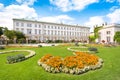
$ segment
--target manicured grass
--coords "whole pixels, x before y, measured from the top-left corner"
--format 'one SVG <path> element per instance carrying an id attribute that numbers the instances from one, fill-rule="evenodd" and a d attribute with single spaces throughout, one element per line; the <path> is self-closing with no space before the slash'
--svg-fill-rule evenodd
<path id="1" fill-rule="evenodd" d="M 59 56 L 63 57 L 71 55 L 73 55 L 72 52 L 67 50 L 67 47 L 71 47 L 69 46 L 65 47 L 57 46 L 59 47 L 51 46 L 53 47 L 49 47 L 33 48 L 8 48 L 4 50 L 0 50 L 0 51 L 11 50 L 22 50 L 20 49 L 26 50 L 24 49 L 30 50 L 34 50 L 36 53 L 36 55 L 31 58 L 30 58 L 27 60 L 13 64 L 6 64 L 6 58 L 9 54 L 10 56 L 9 52 L 8 54 L 0 54 L 0 80 L 120 80 L 120 51 L 120 47 L 107 48 L 103 47 L 98 48 L 99 52 L 99 53 L 96 54 L 104 60 L 104 63 L 102 68 L 94 71 L 90 71 L 86 73 L 79 75 L 73 75 L 62 73 L 54 74 L 46 72 L 43 68 L 37 65 L 37 61 L 43 56 L 48 53 L 53 55 L 55 56 Z M 18 53 L 11 53 L 12 56 L 13 55 Z M 26 52 L 25 54 L 27 54 Z"/>

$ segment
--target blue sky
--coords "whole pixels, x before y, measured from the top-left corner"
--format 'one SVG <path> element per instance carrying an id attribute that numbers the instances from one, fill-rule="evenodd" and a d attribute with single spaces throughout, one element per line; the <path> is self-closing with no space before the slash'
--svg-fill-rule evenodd
<path id="1" fill-rule="evenodd" d="M 11 29 L 13 28 L 12 19 L 15 18 L 23 18 L 36 20 L 49 22 L 53 22 L 62 23 L 60 22 L 67 24 L 77 24 L 85 26 L 91 27 L 91 30 L 92 29 L 94 25 L 98 24 L 99 25 L 105 22 L 109 23 L 120 23 L 120 0 L 0 0 L 0 26 L 5 26 Z"/>

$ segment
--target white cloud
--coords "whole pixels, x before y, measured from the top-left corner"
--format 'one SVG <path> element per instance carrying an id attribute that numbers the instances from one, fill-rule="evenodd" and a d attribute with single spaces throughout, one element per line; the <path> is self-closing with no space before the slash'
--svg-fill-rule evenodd
<path id="1" fill-rule="evenodd" d="M 62 23 L 60 22 L 65 23 L 69 23 L 74 20 L 74 19 L 70 17 L 67 15 L 60 15 L 56 16 L 53 16 L 43 17 L 39 19 L 40 21 L 51 22 Z"/>
<path id="2" fill-rule="evenodd" d="M 0 3 L 0 11 L 4 6 L 4 5 Z"/>
<path id="3" fill-rule="evenodd" d="M 110 2 L 111 3 L 115 2 L 115 0 L 106 0 L 106 2 Z"/>
<path id="4" fill-rule="evenodd" d="M 77 10 L 80 10 L 78 11 L 82 10 L 87 6 L 93 3 L 96 3 L 100 0 L 50 0 L 51 4 L 55 5 L 56 6 L 62 10 L 63 11 Z"/>
<path id="5" fill-rule="evenodd" d="M 74 19 L 70 17 L 67 15 L 62 15 L 54 16 L 40 17 L 40 19 L 34 8 L 32 8 L 26 5 L 14 5 L 14 4 L 4 7 L 4 5 L 2 4 L 0 4 L 0 26 L 7 27 L 9 28 L 7 29 L 13 29 L 13 23 L 12 19 L 15 18 L 22 18 L 35 19 L 43 21 L 52 22 L 57 22 L 61 23 L 59 22 L 65 23 L 69 23 L 74 20 Z"/>
<path id="6" fill-rule="evenodd" d="M 106 15 L 110 20 L 111 23 L 120 23 L 120 9 L 117 9 L 113 11 L 113 12 Z"/>
<path id="7" fill-rule="evenodd" d="M 115 11 L 113 10 L 119 9 L 119 6 L 114 6 L 110 8 L 110 11 Z"/>
<path id="8" fill-rule="evenodd" d="M 84 24 L 90 26 L 97 25 L 104 23 L 104 21 L 103 16 L 92 16 L 94 17 L 89 17 L 91 18 L 87 21 L 89 22 L 87 22 Z"/>
<path id="9" fill-rule="evenodd" d="M 116 2 L 120 3 L 120 0 L 107 0 L 105 1 L 111 3 Z"/>
<path id="10" fill-rule="evenodd" d="M 26 5 L 33 5 L 35 1 L 36 2 L 38 0 L 16 0 L 18 3 Z"/>
<path id="11" fill-rule="evenodd" d="M 93 16 L 92 18 L 91 16 L 87 22 L 85 22 L 85 25 L 91 27 L 90 31 L 93 32 L 94 26 L 96 25 L 100 25 L 104 23 L 105 22 L 103 18 L 105 17 L 102 16 Z"/>
<path id="12" fill-rule="evenodd" d="M 12 22 L 13 24 L 12 19 L 15 18 L 34 18 L 32 17 L 36 18 L 38 16 L 34 9 L 35 8 L 31 8 L 26 5 L 13 5 L 15 4 L 7 6 L 2 9 L 0 9 L 0 26 L 5 26 L 9 28 L 10 29 L 14 28 L 13 27 Z"/>

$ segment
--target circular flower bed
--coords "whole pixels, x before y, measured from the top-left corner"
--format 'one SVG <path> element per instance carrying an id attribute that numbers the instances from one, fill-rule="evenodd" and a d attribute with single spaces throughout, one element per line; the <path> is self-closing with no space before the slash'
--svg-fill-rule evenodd
<path id="1" fill-rule="evenodd" d="M 49 54 L 48 54 L 44 56 L 39 60 L 38 61 L 38 65 L 42 66 L 45 70 L 45 71 L 53 73 L 59 73 L 61 72 L 73 74 L 80 74 L 88 71 L 91 70 L 100 69 L 98 68 L 102 67 L 102 64 L 103 60 L 96 56 L 92 54 L 90 54 L 83 52 L 76 52 L 74 53 L 75 55 L 73 56 L 69 56 L 65 58 L 64 59 L 58 56 L 53 56 Z"/>

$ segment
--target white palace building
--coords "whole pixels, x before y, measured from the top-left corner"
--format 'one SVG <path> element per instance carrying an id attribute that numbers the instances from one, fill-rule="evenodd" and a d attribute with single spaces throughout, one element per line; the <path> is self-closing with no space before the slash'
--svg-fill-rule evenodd
<path id="1" fill-rule="evenodd" d="M 23 32 L 29 40 L 38 40 L 42 42 L 44 42 L 48 40 L 54 40 L 52 41 L 57 40 L 69 41 L 73 40 L 78 41 L 82 41 L 80 42 L 87 41 L 87 43 L 89 39 L 88 39 L 90 31 L 90 29 L 91 28 L 77 25 L 72 25 L 64 24 L 60 23 L 62 24 L 57 23 L 43 22 L 34 20 L 18 19 L 13 19 L 13 29 L 17 31 Z"/>
<path id="2" fill-rule="evenodd" d="M 102 27 L 104 28 L 102 28 L 97 32 L 99 32 L 99 36 L 98 40 L 99 44 L 100 42 L 101 44 L 104 39 L 105 43 L 114 43 L 114 38 L 115 32 L 120 31 L 120 24 L 107 24 Z"/>

